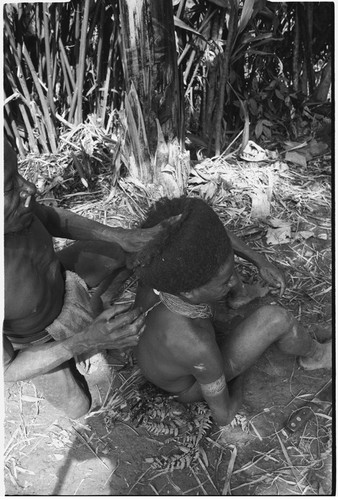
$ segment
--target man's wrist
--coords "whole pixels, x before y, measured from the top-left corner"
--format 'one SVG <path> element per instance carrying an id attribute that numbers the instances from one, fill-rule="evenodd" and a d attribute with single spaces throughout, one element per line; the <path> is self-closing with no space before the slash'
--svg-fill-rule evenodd
<path id="1" fill-rule="evenodd" d="M 80 355 L 93 350 L 95 347 L 94 342 L 91 346 L 90 337 L 86 329 L 77 333 L 63 341 L 62 346 L 72 357 Z"/>

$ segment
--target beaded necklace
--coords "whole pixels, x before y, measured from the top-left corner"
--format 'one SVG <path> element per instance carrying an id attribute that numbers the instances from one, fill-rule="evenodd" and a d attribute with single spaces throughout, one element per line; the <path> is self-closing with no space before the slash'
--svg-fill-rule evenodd
<path id="1" fill-rule="evenodd" d="M 182 300 L 178 297 L 169 293 L 161 292 L 154 290 L 154 293 L 159 296 L 160 300 L 169 310 L 173 312 L 193 319 L 200 318 L 212 318 L 213 314 L 211 307 L 207 304 L 191 304 Z"/>

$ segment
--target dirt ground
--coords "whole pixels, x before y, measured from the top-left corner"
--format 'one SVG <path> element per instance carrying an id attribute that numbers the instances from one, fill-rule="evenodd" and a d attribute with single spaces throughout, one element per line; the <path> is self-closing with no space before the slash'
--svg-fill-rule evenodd
<path id="1" fill-rule="evenodd" d="M 226 495 L 329 495 L 332 491 L 332 408 L 317 407 L 312 410 L 311 419 L 295 434 L 285 433 L 284 426 L 294 410 L 305 405 L 332 376 L 329 370 L 306 372 L 299 368 L 295 359 L 281 354 L 272 346 L 246 375 L 242 416 L 248 425 L 231 427 L 221 438 L 215 426 L 211 427 L 200 442 L 195 459 L 181 464 L 182 470 L 155 469 L 156 457 L 186 452 L 181 436 L 149 432 L 144 425 L 137 426 L 134 420 L 120 418 L 119 411 L 112 413 L 112 403 L 116 394 L 115 381 L 118 386 L 129 381 L 132 369 L 130 362 L 113 352 L 108 357 L 112 376 L 97 374 L 89 381 L 93 402 L 93 411 L 85 418 L 73 421 L 63 416 L 37 394 L 31 382 L 5 384 L 5 491 L 8 496 L 27 495 Z M 321 212 L 320 204 L 311 206 L 312 225 L 308 222 L 300 229 L 313 232 L 314 236 L 304 242 L 279 247 L 284 259 L 288 256 L 291 265 L 286 269 L 288 287 L 282 300 L 272 293 L 260 301 L 264 303 L 279 303 L 291 310 L 317 340 L 329 339 L 332 334 L 332 308 L 328 284 L 331 274 L 331 242 L 330 227 L 323 222 L 330 221 L 330 212 Z M 308 268 L 315 258 L 318 274 L 314 285 L 310 269 L 304 278 L 310 285 L 298 289 L 294 276 Z"/>
<path id="2" fill-rule="evenodd" d="M 318 408 L 304 428 L 292 435 L 284 434 L 281 430 L 294 409 L 302 406 L 307 397 L 316 393 L 331 376 L 327 369 L 308 372 L 301 370 L 293 358 L 280 354 L 273 346 L 248 373 L 245 382 L 244 414 L 250 424 L 246 432 L 239 426 L 232 429 L 220 440 L 215 426 L 203 441 L 204 456 L 182 470 L 166 471 L 152 469 L 152 457 L 163 455 L 167 436 L 153 435 L 143 428 L 128 422 L 111 419 L 109 412 L 92 413 L 88 417 L 73 421 L 63 416 L 37 395 L 32 382 L 6 384 L 5 457 L 5 486 L 7 495 L 216 495 L 227 492 L 236 495 L 272 495 L 329 494 L 332 486 L 332 437 L 328 428 L 329 416 Z M 98 375 L 90 385 L 94 410 L 99 409 L 112 394 L 107 377 Z M 123 382 L 130 374 L 130 368 L 124 368 L 120 358 L 113 353 L 109 358 L 112 369 Z M 317 323 L 314 333 L 323 339 L 330 336 L 330 323 Z"/>

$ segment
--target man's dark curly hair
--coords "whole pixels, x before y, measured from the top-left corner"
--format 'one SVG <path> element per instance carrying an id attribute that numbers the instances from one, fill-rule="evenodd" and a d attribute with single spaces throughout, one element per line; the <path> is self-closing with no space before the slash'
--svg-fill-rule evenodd
<path id="1" fill-rule="evenodd" d="M 220 219 L 211 207 L 201 199 L 197 198 L 180 197 L 172 199 L 162 198 L 151 208 L 142 226 L 144 228 L 149 228 L 170 217 L 182 214 L 181 218 L 173 224 L 168 226 L 154 239 L 145 247 L 139 256 L 139 265 L 136 272 L 142 284 L 163 292 L 175 294 L 192 290 L 205 284 L 215 276 L 219 268 L 233 252 L 230 240 Z"/>

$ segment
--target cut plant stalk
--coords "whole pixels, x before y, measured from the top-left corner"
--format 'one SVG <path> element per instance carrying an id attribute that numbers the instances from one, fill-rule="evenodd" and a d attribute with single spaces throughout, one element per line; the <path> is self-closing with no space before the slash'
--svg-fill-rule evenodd
<path id="1" fill-rule="evenodd" d="M 85 0 L 85 3 L 83 19 L 81 26 L 81 34 L 80 47 L 79 62 L 77 74 L 78 97 L 77 112 L 76 124 L 82 123 L 83 119 L 83 108 L 82 110 L 83 102 L 83 91 L 84 77 L 86 64 L 87 42 L 87 33 L 89 14 L 90 0 Z"/>
<path id="2" fill-rule="evenodd" d="M 48 132 L 48 138 L 52 153 L 56 153 L 57 149 L 55 140 L 56 134 L 55 128 L 52 122 L 49 114 L 47 105 L 46 100 L 41 87 L 38 76 L 34 68 L 33 64 L 29 55 L 25 44 L 23 44 L 23 56 L 24 56 L 30 71 L 32 77 L 34 81 L 35 86 L 38 93 L 44 116 L 46 128 Z"/>
<path id="3" fill-rule="evenodd" d="M 10 109 L 8 105 L 6 105 L 5 108 L 5 114 L 7 113 L 7 120 L 5 115 L 5 119 L 5 128 L 9 136 L 12 136 L 13 138 L 17 145 L 20 153 L 22 157 L 25 157 L 26 155 L 25 149 L 24 149 L 21 138 L 14 119 Z M 9 133 L 9 128 L 13 132 Z M 14 138 L 13 135 L 14 132 Z"/>
<path id="4" fill-rule="evenodd" d="M 54 122 L 55 110 L 54 102 L 53 97 L 54 93 L 53 88 L 53 81 L 52 77 L 53 73 L 53 66 L 51 54 L 49 27 L 49 18 L 48 7 L 46 3 L 44 3 L 43 6 L 44 33 L 46 65 L 46 69 L 48 88 L 48 100 L 49 106 L 51 113 L 53 122 Z"/>

